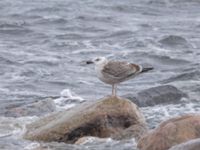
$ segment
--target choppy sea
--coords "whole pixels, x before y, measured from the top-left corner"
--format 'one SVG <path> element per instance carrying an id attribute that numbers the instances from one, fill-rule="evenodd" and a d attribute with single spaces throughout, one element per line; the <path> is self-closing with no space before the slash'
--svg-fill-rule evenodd
<path id="1" fill-rule="evenodd" d="M 103 150 L 101 149 L 109 150 L 113 149 L 120 150 L 136 150 L 136 144 L 134 139 L 122 141 L 115 141 L 111 139 L 105 139 L 104 142 L 92 139 L 86 143 L 81 145 L 69 145 L 62 143 L 42 143 L 23 140 L 22 135 L 25 130 L 25 125 L 41 117 L 35 113 L 15 117 L 14 113 L 8 114 L 13 107 L 26 107 L 37 101 L 42 101 L 51 97 L 55 103 L 56 111 L 66 108 L 75 107 L 80 102 L 84 101 L 95 100 L 111 93 L 111 87 L 98 80 L 94 71 L 94 66 L 85 65 L 85 61 L 98 56 L 104 56 L 110 59 L 126 61 L 141 64 L 151 64 L 155 69 L 151 72 L 145 74 L 121 84 L 118 88 L 119 95 L 123 95 L 131 93 L 136 93 L 144 89 L 161 85 L 169 84 L 174 86 L 188 95 L 181 104 L 160 105 L 141 108 L 146 118 L 150 128 L 157 126 L 160 122 L 174 116 L 186 113 L 198 113 L 200 110 L 200 0 L 108 0 L 36 0 L 32 1 L 22 0 L 0 0 L 0 7 L 0 112 L 0 149 L 5 150 L 28 150 L 39 149 L 38 147 L 55 150 L 59 149 L 66 150 Z"/>

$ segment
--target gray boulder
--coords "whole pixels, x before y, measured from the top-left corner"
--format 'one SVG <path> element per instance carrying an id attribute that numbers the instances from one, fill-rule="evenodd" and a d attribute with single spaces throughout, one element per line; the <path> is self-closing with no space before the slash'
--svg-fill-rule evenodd
<path id="1" fill-rule="evenodd" d="M 179 90 L 175 87 L 170 85 L 162 85 L 164 86 L 159 86 L 147 89 L 140 92 L 135 95 L 132 95 L 130 94 L 123 96 L 129 99 L 140 107 L 155 106 L 153 105 L 164 104 L 171 104 L 179 103 L 181 98 L 186 97 L 188 96 L 186 94 Z"/>
<path id="2" fill-rule="evenodd" d="M 162 46 L 170 48 L 191 48 L 192 46 L 186 39 L 180 36 L 174 35 L 171 35 L 167 36 L 162 38 L 164 39 L 159 40 L 159 42 Z"/>
<path id="3" fill-rule="evenodd" d="M 14 103 L 14 104 L 6 106 L 4 110 L 1 112 L 4 116 L 9 117 L 15 117 L 28 116 L 32 116 L 36 115 L 37 116 L 41 116 L 54 111 L 56 110 L 56 107 L 54 101 L 50 98 L 42 100 L 38 101 L 37 101 L 27 104 L 21 104 L 19 105 Z"/>

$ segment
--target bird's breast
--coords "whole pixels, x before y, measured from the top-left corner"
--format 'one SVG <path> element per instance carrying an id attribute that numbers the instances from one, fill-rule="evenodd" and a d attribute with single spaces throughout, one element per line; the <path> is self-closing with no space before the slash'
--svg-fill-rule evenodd
<path id="1" fill-rule="evenodd" d="M 95 67 L 95 70 L 98 78 L 103 82 L 107 84 L 112 84 L 110 85 L 117 83 L 116 79 L 115 79 L 108 75 L 103 73 L 102 69 L 103 71 L 103 68 L 101 67 Z"/>
<path id="2" fill-rule="evenodd" d="M 95 70 L 98 78 L 103 82 L 109 84 L 113 84 L 111 83 L 110 83 L 110 79 L 108 77 L 104 77 L 106 76 L 102 73 L 103 67 L 99 66 L 95 66 Z"/>

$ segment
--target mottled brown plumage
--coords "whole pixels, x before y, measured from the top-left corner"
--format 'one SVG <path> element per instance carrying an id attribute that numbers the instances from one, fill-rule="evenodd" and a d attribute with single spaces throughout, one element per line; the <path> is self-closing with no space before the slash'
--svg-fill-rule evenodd
<path id="1" fill-rule="evenodd" d="M 142 69 L 139 65 L 127 63 L 128 62 L 113 61 L 109 61 L 104 67 L 102 70 L 102 74 L 104 75 L 106 74 L 108 76 L 112 76 L 114 78 L 118 78 L 118 80 L 123 81 L 128 79 L 128 78 L 133 76 L 139 73 Z"/>
<path id="2" fill-rule="evenodd" d="M 143 72 L 146 72 L 153 69 L 152 67 L 150 68 L 143 68 L 143 67 L 139 65 L 126 62 L 122 61 L 110 61 L 108 60 L 104 57 L 100 57 L 96 58 L 92 61 L 88 61 L 87 64 L 94 63 L 95 63 L 95 68 L 98 78 L 105 83 L 112 85 L 112 95 L 115 96 L 116 96 L 116 87 L 119 83 L 130 79 Z"/>

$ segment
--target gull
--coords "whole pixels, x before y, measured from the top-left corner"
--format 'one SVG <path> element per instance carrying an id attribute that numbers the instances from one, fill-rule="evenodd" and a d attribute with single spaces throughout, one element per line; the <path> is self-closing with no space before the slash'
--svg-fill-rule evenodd
<path id="1" fill-rule="evenodd" d="M 116 61 L 108 60 L 107 58 L 103 57 L 98 57 L 90 61 L 87 61 L 86 64 L 95 64 L 95 70 L 98 78 L 105 83 L 108 84 L 112 85 L 112 96 L 116 96 L 116 93 L 117 85 L 120 83 L 133 78 L 139 74 L 146 72 L 153 69 L 153 67 L 144 67 L 144 68 L 140 65 L 135 64 L 123 61 Z"/>

